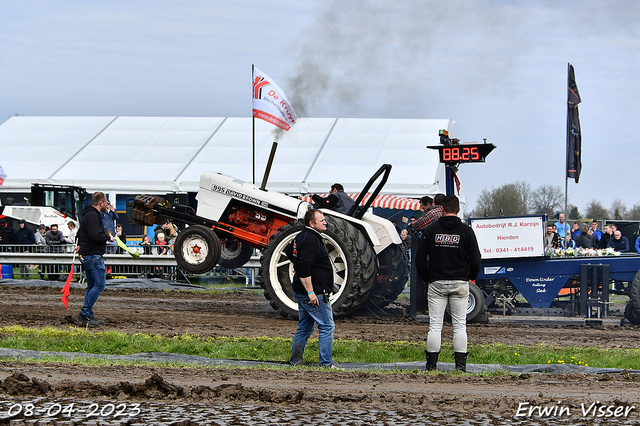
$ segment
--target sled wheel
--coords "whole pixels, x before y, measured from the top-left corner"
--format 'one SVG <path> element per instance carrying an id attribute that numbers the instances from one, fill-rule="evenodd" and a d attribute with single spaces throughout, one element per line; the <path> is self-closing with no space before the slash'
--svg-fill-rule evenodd
<path id="1" fill-rule="evenodd" d="M 395 301 L 405 288 L 409 275 L 409 262 L 408 253 L 402 247 L 402 245 L 392 244 L 384 250 L 378 255 L 378 274 L 374 291 L 367 305 L 371 309 L 382 308 Z"/>
<path id="2" fill-rule="evenodd" d="M 297 303 L 295 299 L 291 283 L 294 275 L 294 271 L 292 263 L 284 253 L 286 247 L 304 227 L 302 221 L 296 221 L 281 228 L 270 240 L 264 249 L 261 258 L 261 267 L 260 272 L 265 296 L 273 308 L 279 311 L 282 316 L 297 319 Z M 335 316 L 343 315 L 346 308 L 350 307 L 358 293 L 358 289 L 361 282 L 362 272 L 357 251 L 353 240 L 344 229 L 351 226 L 347 221 L 328 216 L 324 216 L 327 221 L 327 229 L 323 236 L 323 242 L 328 252 L 334 271 L 334 288 L 330 298 Z"/>
<path id="3" fill-rule="evenodd" d="M 235 238 L 229 237 L 221 246 L 221 254 L 218 263 L 221 267 L 232 269 L 239 268 L 246 264 L 251 258 L 254 248 L 242 242 Z"/>
<path id="4" fill-rule="evenodd" d="M 486 309 L 484 302 L 484 296 L 481 289 L 474 283 L 469 283 L 469 295 L 467 309 L 467 317 L 466 319 L 467 323 L 471 323 L 483 313 Z M 451 321 L 449 305 L 446 310 L 447 321 Z"/>
<path id="5" fill-rule="evenodd" d="M 640 271 L 638 271 L 629 286 L 629 295 L 630 301 L 636 311 L 640 313 Z"/>
<path id="6" fill-rule="evenodd" d="M 640 324 L 640 310 L 637 310 L 631 302 L 628 302 L 625 308 L 624 315 L 631 324 Z"/>
<path id="7" fill-rule="evenodd" d="M 195 225 L 187 228 L 180 232 L 176 238 L 174 245 L 174 254 L 177 262 L 180 267 L 189 273 L 194 274 L 202 274 L 207 272 L 214 268 L 220 258 L 221 246 L 217 235 L 210 229 L 204 226 L 199 225 Z"/>

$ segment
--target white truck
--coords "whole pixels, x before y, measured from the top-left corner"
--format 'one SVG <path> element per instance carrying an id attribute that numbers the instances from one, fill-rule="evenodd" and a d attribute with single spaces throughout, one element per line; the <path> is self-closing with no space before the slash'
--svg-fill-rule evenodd
<path id="1" fill-rule="evenodd" d="M 178 265 L 188 273 L 201 274 L 213 269 L 218 263 L 229 268 L 240 267 L 250 259 L 254 247 L 261 250 L 261 284 L 272 307 L 286 317 L 297 318 L 297 306 L 292 289 L 293 266 L 284 253 L 284 249 L 303 227 L 302 219 L 306 211 L 312 207 L 308 202 L 276 192 L 270 191 L 216 172 L 204 172 L 200 178 L 197 212 L 186 206 L 172 204 L 156 196 L 140 195 L 128 201 L 127 211 L 131 223 L 152 225 L 172 218 L 190 225 L 179 233 L 174 244 L 174 252 Z M 402 249 L 400 236 L 391 222 L 367 211 L 387 180 L 392 165 L 385 164 L 374 174 L 349 212 L 345 214 L 323 209 L 327 222 L 327 230 L 323 237 L 334 267 L 334 290 L 330 298 L 336 316 L 351 314 L 367 305 L 371 308 L 385 306 L 397 298 L 404 288 L 409 274 L 407 253 Z M 371 186 L 382 175 L 381 181 L 364 204 L 360 205 Z"/>

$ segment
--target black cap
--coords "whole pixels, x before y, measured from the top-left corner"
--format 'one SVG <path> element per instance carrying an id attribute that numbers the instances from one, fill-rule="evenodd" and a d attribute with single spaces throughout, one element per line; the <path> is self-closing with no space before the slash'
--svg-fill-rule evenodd
<path id="1" fill-rule="evenodd" d="M 21 219 L 20 218 L 19 223 L 23 223 L 23 224 L 27 222 L 23 219 Z"/>

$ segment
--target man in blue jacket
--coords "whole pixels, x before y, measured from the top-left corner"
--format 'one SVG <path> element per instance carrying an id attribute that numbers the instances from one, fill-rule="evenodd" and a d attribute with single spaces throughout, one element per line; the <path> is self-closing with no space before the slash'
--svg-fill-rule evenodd
<path id="1" fill-rule="evenodd" d="M 333 333 L 335 328 L 332 308 L 329 296 L 333 290 L 333 270 L 328 253 L 323 243 L 321 233 L 327 230 L 326 222 L 321 211 L 313 209 L 306 212 L 304 219 L 305 227 L 294 239 L 290 258 L 293 262 L 295 273 L 292 283 L 294 295 L 298 303 L 299 321 L 298 328 L 292 345 L 291 364 L 298 364 L 303 362 L 303 354 L 308 339 L 313 332 L 316 323 L 318 325 L 319 339 L 319 364 L 324 367 L 333 367 L 332 350 Z"/>
<path id="2" fill-rule="evenodd" d="M 78 235 L 78 245 L 76 249 L 78 253 L 86 276 L 87 286 L 83 308 L 75 319 L 77 325 L 83 327 L 97 327 L 104 325 L 104 321 L 94 318 L 93 307 L 106 285 L 105 265 L 103 255 L 106 249 L 106 242 L 114 239 L 106 234 L 102 220 L 101 213 L 107 210 L 108 202 L 103 192 L 95 192 L 91 199 L 91 205 L 85 207 Z"/>
<path id="3" fill-rule="evenodd" d="M 415 258 L 417 271 L 422 279 L 429 284 L 428 290 L 429 328 L 427 339 L 427 359 L 426 370 L 436 370 L 441 344 L 441 334 L 445 309 L 449 306 L 452 319 L 453 333 L 453 344 L 456 370 L 466 372 L 467 348 L 466 315 L 469 293 L 469 281 L 474 281 L 480 270 L 481 256 L 476 237 L 472 229 L 458 218 L 459 202 L 457 196 L 449 195 L 442 200 L 444 215 L 424 231 Z"/>

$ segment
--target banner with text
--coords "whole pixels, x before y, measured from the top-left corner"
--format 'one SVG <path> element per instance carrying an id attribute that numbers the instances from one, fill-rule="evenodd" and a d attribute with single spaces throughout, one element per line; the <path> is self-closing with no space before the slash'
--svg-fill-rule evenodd
<path id="1" fill-rule="evenodd" d="M 287 131 L 296 123 L 297 117 L 294 110 L 283 91 L 265 73 L 254 67 L 253 82 L 253 116 L 271 123 L 282 129 Z"/>
<path id="2" fill-rule="evenodd" d="M 472 218 L 469 222 L 477 238 L 481 254 L 483 259 L 533 257 L 544 256 L 544 216 L 505 217 L 495 218 Z"/>

